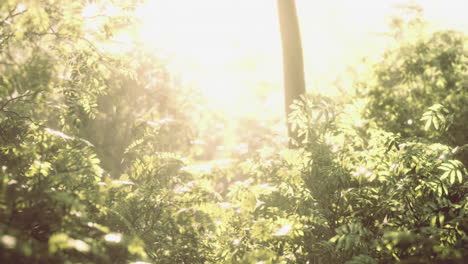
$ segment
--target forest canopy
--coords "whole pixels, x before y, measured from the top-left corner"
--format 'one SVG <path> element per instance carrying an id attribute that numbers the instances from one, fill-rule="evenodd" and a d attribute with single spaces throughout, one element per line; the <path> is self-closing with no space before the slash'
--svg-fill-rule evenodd
<path id="1" fill-rule="evenodd" d="M 279 117 L 259 114 L 233 117 L 213 109 L 204 93 L 181 80 L 168 58 L 138 40 L 129 45 L 126 35 L 140 25 L 141 1 L 115 0 L 78 1 L 74 0 L 0 1 L 0 263 L 303 263 L 318 264 L 341 263 L 465 263 L 468 258 L 468 64 L 467 37 L 463 31 L 430 29 L 423 17 L 424 10 L 416 5 L 401 5 L 397 9 L 408 16 L 392 16 L 386 37 L 392 42 L 377 58 L 364 57 L 358 65 L 350 65 L 346 76 L 351 82 L 350 89 L 343 90 L 339 80 L 323 85 L 337 93 L 332 95 L 311 89 L 292 104 L 288 121 L 300 139 L 297 148 L 287 148 L 286 123 Z M 268 104 L 268 93 L 279 87 L 269 82 L 258 84 L 257 99 L 266 113 L 282 106 Z M 233 101 L 238 109 L 248 108 L 247 102 Z M 245 62 L 247 69 L 256 68 L 257 63 Z"/>

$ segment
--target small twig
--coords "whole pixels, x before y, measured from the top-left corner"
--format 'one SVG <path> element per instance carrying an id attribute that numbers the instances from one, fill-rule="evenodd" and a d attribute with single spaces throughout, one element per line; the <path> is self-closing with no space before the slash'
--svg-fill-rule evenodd
<path id="1" fill-rule="evenodd" d="M 0 43 L 0 47 L 1 47 L 5 46 L 3 45 L 6 44 L 8 40 L 14 36 L 14 35 L 12 32 L 11 34 L 7 34 L 4 36 L 2 36 L 2 39 Z"/>
<path id="2" fill-rule="evenodd" d="M 0 65 L 13 66 L 17 65 L 15 64 L 6 62 L 0 61 Z M 0 45 L 1 47 L 1 43 Z"/>
<path id="3" fill-rule="evenodd" d="M 97 14 L 99 15 L 91 16 L 86 16 L 82 18 L 87 19 L 94 19 L 102 17 L 107 18 L 112 18 L 111 16 L 103 14 Z"/>
<path id="4" fill-rule="evenodd" d="M 1 110 L 0 108 L 0 112 L 2 112 L 6 114 L 10 114 L 11 117 L 13 115 L 20 119 L 24 119 L 29 121 L 34 124 L 40 127 L 44 127 L 43 126 L 37 123 L 33 120 L 32 121 L 31 117 L 26 116 L 22 116 L 22 115 L 16 112 L 8 110 Z"/>
<path id="5" fill-rule="evenodd" d="M 419 217 L 418 217 L 416 212 L 412 205 L 410 199 L 409 201 L 408 197 L 405 197 L 405 199 L 413 215 L 418 222 L 420 222 L 420 221 Z"/>
<path id="6" fill-rule="evenodd" d="M 22 11 L 15 13 L 14 12 L 17 8 L 17 6 L 16 6 L 8 11 L 8 15 L 3 19 L 2 24 L 6 21 L 19 15 L 26 13 L 28 10 L 26 9 Z"/>
<path id="7" fill-rule="evenodd" d="M 13 13 L 15 9 L 16 11 L 17 7 L 16 5 L 15 8 L 10 11 L 9 14 L 5 20 L 16 17 L 16 16 L 21 15 L 27 12 L 29 10 L 27 9 L 26 9 L 22 11 L 15 13 Z"/>
<path id="8" fill-rule="evenodd" d="M 32 95 L 31 94 L 29 89 L 27 92 L 19 96 L 8 99 L 7 101 L 0 106 L 0 111 L 5 112 L 12 112 L 10 111 L 5 110 L 5 107 L 10 103 L 16 100 L 20 100 L 19 99 Z"/>

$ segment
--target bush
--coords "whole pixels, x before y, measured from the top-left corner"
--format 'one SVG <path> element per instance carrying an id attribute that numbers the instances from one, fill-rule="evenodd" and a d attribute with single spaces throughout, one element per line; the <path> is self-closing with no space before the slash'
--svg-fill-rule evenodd
<path id="1" fill-rule="evenodd" d="M 303 140 L 299 149 L 285 149 L 274 136 L 263 138 L 272 146 L 242 153 L 241 160 L 223 160 L 200 164 L 190 159 L 193 152 L 189 143 L 196 132 L 191 118 L 199 110 L 181 95 L 182 91 L 171 79 L 163 64 L 156 58 L 132 51 L 128 60 L 99 52 L 83 38 L 86 34 L 78 20 L 83 4 L 73 1 L 57 5 L 52 0 L 30 5 L 31 12 L 24 14 L 12 1 L 0 6 L 0 24 L 5 25 L 0 37 L 1 48 L 25 55 L 19 63 L 1 52 L 0 80 L 0 263 L 365 263 L 463 263 L 467 258 L 468 204 L 466 128 L 467 102 L 465 38 L 456 32 L 434 33 L 430 38 L 386 52 L 384 61 L 376 65 L 373 77 L 360 84 L 365 88 L 360 96 L 345 104 L 320 95 L 309 95 L 296 102 L 290 119 Z M 264 126 L 256 126 L 260 129 L 249 137 L 259 144 Z M 117 28 L 118 18 L 104 22 L 108 30 Z M 56 33 L 48 32 L 51 24 L 57 24 Z M 65 10 L 72 18 L 63 17 Z"/>

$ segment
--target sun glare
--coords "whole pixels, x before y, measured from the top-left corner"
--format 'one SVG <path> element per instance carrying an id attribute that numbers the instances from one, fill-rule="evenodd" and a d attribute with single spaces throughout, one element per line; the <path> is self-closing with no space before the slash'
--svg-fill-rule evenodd
<path id="1" fill-rule="evenodd" d="M 255 85 L 263 81 L 281 82 L 281 58 L 273 55 L 281 53 L 279 34 L 277 27 L 275 5 L 263 0 L 251 1 L 226 0 L 168 1 L 150 1 L 139 8 L 136 15 L 142 22 L 140 33 L 142 39 L 173 60 L 173 68 L 181 74 L 184 81 L 200 89 L 213 103 L 215 108 L 233 112 L 239 111 L 239 104 L 253 103 L 252 96 L 246 95 L 248 90 L 253 91 Z M 259 53 L 261 56 L 263 60 L 259 60 Z"/>
<path id="2" fill-rule="evenodd" d="M 172 63 L 172 69 L 179 74 L 184 82 L 199 88 L 212 101 L 216 108 L 233 113 L 243 111 L 258 101 L 258 92 L 273 96 L 265 98 L 271 106 L 272 99 L 277 106 L 275 113 L 280 114 L 282 101 L 277 94 L 282 82 L 281 44 L 277 19 L 276 0 L 157 0 L 147 2 L 138 8 L 136 16 L 142 21 L 138 31 L 139 38 L 149 46 L 154 47 L 158 53 L 168 57 Z M 388 39 L 375 36 L 387 30 L 388 17 L 391 13 L 392 5 L 404 2 L 400 0 L 320 1 L 296 0 L 303 42 L 307 89 L 333 95 L 336 91 L 329 88 L 350 65 L 356 65 L 363 56 L 375 55 L 384 50 Z M 429 18 L 439 23 L 444 22 L 437 18 L 446 17 L 447 10 L 439 10 L 437 1 L 417 1 L 425 10 Z M 463 27 L 463 15 L 450 7 L 453 15 L 447 24 Z M 339 80 L 343 89 L 349 89 L 351 81 Z M 463 5 L 461 0 L 449 0 L 453 6 Z"/>

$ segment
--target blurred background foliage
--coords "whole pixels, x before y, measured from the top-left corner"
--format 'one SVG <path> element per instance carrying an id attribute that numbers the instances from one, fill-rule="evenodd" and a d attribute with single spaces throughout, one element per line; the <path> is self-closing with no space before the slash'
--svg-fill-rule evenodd
<path id="1" fill-rule="evenodd" d="M 134 24 L 133 12 L 138 1 L 92 1 L 95 13 L 89 15 L 89 1 L 26 1 L 6 0 L 0 5 L 0 263 L 336 263 L 464 263 L 468 257 L 467 177 L 468 133 L 467 38 L 461 32 L 428 30 L 420 8 L 413 4 L 398 7 L 411 16 L 393 16 L 389 35 L 395 43 L 377 60 L 363 58 L 364 70 L 349 69 L 353 90 L 342 90 L 339 81 L 331 88 L 341 92 L 332 97 L 314 93 L 306 95 L 292 106 L 294 110 L 289 119 L 304 139 L 299 149 L 287 150 L 282 118 L 247 116 L 236 119 L 211 110 L 202 94 L 179 79 L 166 59 L 139 45 L 115 52 L 113 36 Z"/>

